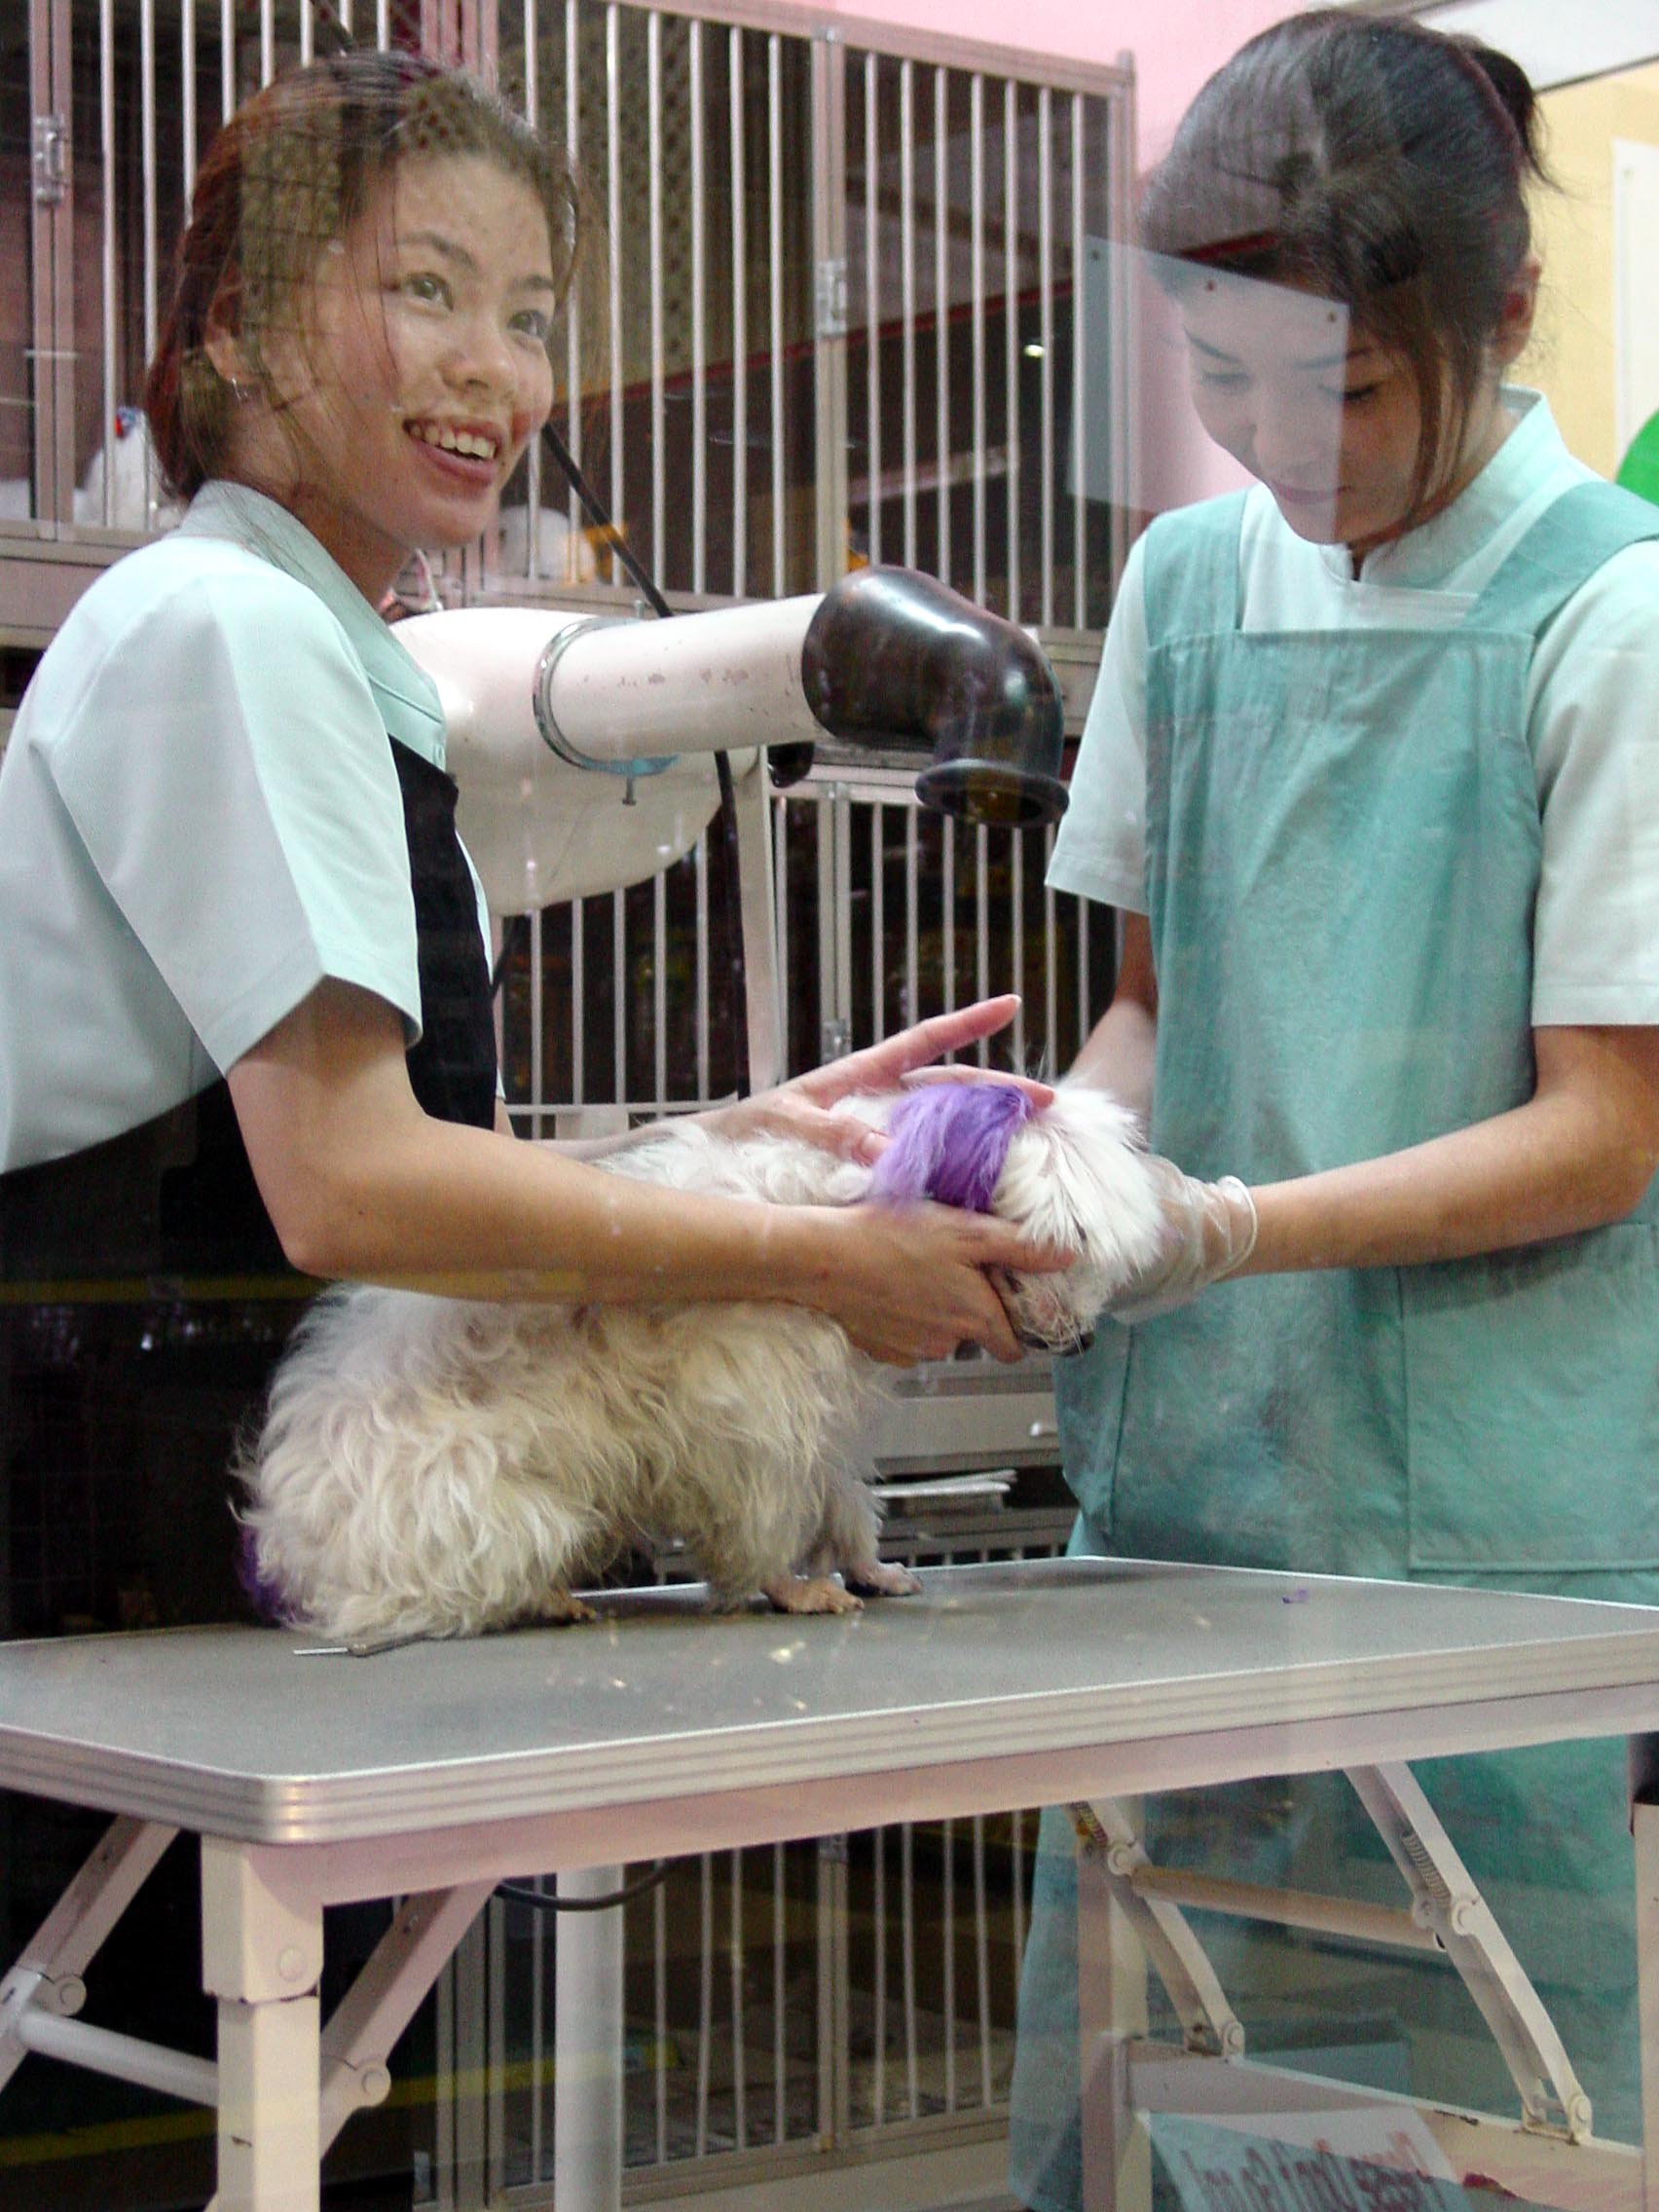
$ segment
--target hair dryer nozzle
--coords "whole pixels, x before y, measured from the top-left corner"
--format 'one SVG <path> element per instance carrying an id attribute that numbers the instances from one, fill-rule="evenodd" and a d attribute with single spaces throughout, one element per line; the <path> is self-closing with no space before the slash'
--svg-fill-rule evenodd
<path id="1" fill-rule="evenodd" d="M 896 567 L 852 571 L 827 592 L 806 632 L 801 660 L 804 694 L 815 718 L 833 735 L 863 743 L 931 751 L 934 759 L 917 778 L 917 794 L 929 807 L 977 823 L 1029 827 L 1051 822 L 1064 812 L 1068 795 L 1060 779 L 1063 722 L 1059 686 L 1040 646 L 1022 629 L 974 605 L 932 577 Z"/>

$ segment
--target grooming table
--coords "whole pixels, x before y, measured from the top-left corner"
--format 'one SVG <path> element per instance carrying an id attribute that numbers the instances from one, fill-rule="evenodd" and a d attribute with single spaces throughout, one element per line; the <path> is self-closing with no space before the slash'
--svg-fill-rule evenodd
<path id="1" fill-rule="evenodd" d="M 1659 1611 L 1513 1595 L 1120 1562 L 1075 1561 L 930 1570 L 919 1599 L 875 1604 L 854 1617 L 703 1616 L 692 1592 L 655 1591 L 606 1598 L 602 1623 L 350 1656 L 274 1629 L 177 1631 L 0 1645 L 0 1784 L 118 1816 L 102 1845 L 0 1987 L 0 2083 L 30 2049 L 154 2083 L 218 2108 L 219 2212 L 315 2212 L 319 2155 L 353 2110 L 386 2095 L 390 2046 L 499 1877 L 595 1867 L 892 1823 L 1071 1802 L 1078 1820 L 1085 1963 L 1099 1957 L 1097 1911 L 1125 1913 L 1176 2000 L 1186 2049 L 1135 2043 L 1099 2010 L 1099 1974 L 1085 1972 L 1086 2158 L 1091 2206 L 1112 2206 L 1133 2105 L 1239 2111 L 1273 2094 L 1236 2051 L 1235 2024 L 1180 1910 L 1177 1879 L 1146 1865 L 1120 1799 L 1250 1777 L 1345 1767 L 1414 1883 L 1416 1941 L 1442 1932 L 1530 2099 L 1527 2126 L 1433 2115 L 1446 2139 L 1479 2125 L 1483 2170 L 1563 2205 L 1659 2212 L 1659 1811 L 1643 1802 L 1659 1722 Z M 1571 2071 L 1401 1761 L 1608 1734 L 1633 1738 L 1647 2153 L 1575 2140 Z M 177 1829 L 202 1838 L 205 1987 L 219 2002 L 216 2068 L 75 2020 L 95 1950 Z M 330 2021 L 318 2021 L 324 1904 L 395 1896 L 405 1900 L 389 1932 Z M 1320 1904 L 1264 1898 L 1262 1916 L 1309 1925 Z M 597 2212 L 614 2183 L 561 2195 L 561 2212 Z"/>

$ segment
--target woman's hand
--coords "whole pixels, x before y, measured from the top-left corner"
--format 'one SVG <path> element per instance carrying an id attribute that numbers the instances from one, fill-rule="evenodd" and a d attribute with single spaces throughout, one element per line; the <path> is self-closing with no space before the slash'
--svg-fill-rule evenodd
<path id="1" fill-rule="evenodd" d="M 566 1303 L 793 1302 L 834 1316 L 870 1356 L 899 1364 L 947 1354 L 968 1340 L 1011 1360 L 1018 1349 L 984 1267 L 1039 1272 L 1067 1264 L 1067 1256 L 1032 1247 L 1006 1224 L 941 1207 L 778 1207 L 665 1188 L 593 1170 L 543 1147 L 427 1118 L 411 1093 L 400 1014 L 370 992 L 325 981 L 229 1072 L 232 1095 L 260 1189 L 289 1257 L 301 1271 L 480 1298 L 529 1298 Z M 922 1027 L 944 1050 L 1007 1019 L 1007 1002 Z M 877 1080 L 892 1081 L 894 1053 L 923 1055 L 912 1034 L 859 1059 L 877 1061 Z"/>
<path id="2" fill-rule="evenodd" d="M 1251 1193 L 1237 1178 L 1229 1176 L 1211 1184 L 1189 1176 L 1168 1160 L 1154 1155 L 1145 1162 L 1154 1175 L 1162 1217 L 1159 1254 L 1109 1302 L 1107 1310 L 1120 1322 L 1130 1326 L 1182 1307 L 1209 1286 L 1239 1271 L 1249 1259 L 1257 1242 L 1258 1218 Z"/>
<path id="3" fill-rule="evenodd" d="M 1004 1308 L 985 1272 L 988 1268 L 1039 1274 L 1071 1266 L 1075 1254 L 1034 1242 L 1003 1221 L 927 1202 L 917 1205 L 789 1209 L 793 1225 L 807 1237 L 808 1258 L 786 1294 L 838 1321 L 856 1346 L 878 1361 L 899 1366 L 951 1356 L 962 1343 L 976 1343 L 1006 1363 L 1024 1356 Z"/>
<path id="4" fill-rule="evenodd" d="M 978 1002 L 956 1012 L 924 1020 L 871 1047 L 751 1098 L 714 1109 L 699 1117 L 705 1125 L 730 1137 L 765 1131 L 792 1136 L 857 1162 L 873 1163 L 888 1140 L 855 1116 L 834 1113 L 835 1104 L 851 1096 L 887 1092 L 911 1081 L 986 1081 L 1011 1085 L 1023 1090 L 1039 1107 L 1052 1102 L 1052 1087 L 1030 1079 L 977 1067 L 934 1068 L 930 1063 L 1002 1030 L 1012 1019 L 1019 1002 L 1013 994 Z"/>

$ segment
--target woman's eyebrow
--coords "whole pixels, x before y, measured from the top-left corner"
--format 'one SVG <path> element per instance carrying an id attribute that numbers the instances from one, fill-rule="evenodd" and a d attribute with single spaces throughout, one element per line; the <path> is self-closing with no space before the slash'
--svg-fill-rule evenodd
<path id="1" fill-rule="evenodd" d="M 1298 359 L 1288 365 L 1297 371 L 1318 373 L 1340 368 L 1356 367 L 1380 350 L 1373 342 L 1363 341 L 1329 354 Z M 1206 341 L 1189 329 L 1186 334 L 1190 347 L 1215 361 L 1236 365 L 1239 357 Z"/>
<path id="2" fill-rule="evenodd" d="M 399 234 L 397 243 L 405 248 L 420 246 L 435 253 L 474 276 L 481 273 L 481 264 L 468 248 L 444 234 L 428 230 Z M 531 272 L 516 279 L 518 287 L 556 293 L 557 287 L 552 276 L 538 272 Z"/>
<path id="3" fill-rule="evenodd" d="M 1357 367 L 1380 350 L 1371 343 L 1361 343 L 1330 354 L 1299 360 L 1293 364 L 1299 370 L 1320 372 L 1336 369 Z"/>

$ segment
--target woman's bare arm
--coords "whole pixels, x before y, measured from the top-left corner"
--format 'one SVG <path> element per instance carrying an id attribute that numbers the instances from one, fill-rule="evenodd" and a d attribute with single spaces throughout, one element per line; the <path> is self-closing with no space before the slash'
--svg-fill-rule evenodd
<path id="1" fill-rule="evenodd" d="M 1110 1006 L 1083 1046 L 1070 1072 L 1070 1080 L 1104 1088 L 1139 1115 L 1144 1124 L 1150 1118 L 1156 1047 L 1158 993 L 1148 918 L 1126 911 L 1123 918 L 1123 941 L 1115 993 Z"/>
<path id="2" fill-rule="evenodd" d="M 827 1311 L 872 1356 L 901 1363 L 943 1355 L 970 1339 L 1007 1360 L 1020 1355 L 1002 1306 L 982 1272 L 987 1266 L 1028 1271 L 1062 1265 L 1067 1257 L 1032 1247 L 1005 1224 L 938 1207 L 779 1208 L 668 1191 L 611 1176 L 540 1147 L 427 1118 L 409 1089 L 400 1018 L 382 999 L 343 983 L 325 982 L 229 1072 L 230 1089 L 261 1193 L 287 1256 L 306 1272 L 446 1290 L 460 1295 L 628 1303 L 650 1300 L 782 1300 Z"/>
<path id="3" fill-rule="evenodd" d="M 1397 1153 L 1319 1174 L 1252 1188 L 1259 1223 L 1256 1246 L 1240 1272 L 1424 1263 L 1514 1247 L 1605 1225 L 1631 1213 L 1659 1168 L 1659 1028 L 1549 1026 L 1533 1032 L 1537 1083 L 1531 1100 L 1509 1112 Z M 1159 993 L 1146 917 L 1128 914 L 1117 992 L 1073 1067 L 1072 1079 L 1099 1083 L 1143 1112 L 1150 1104 Z M 1249 1179 L 1250 1161 L 1238 1161 L 1235 1169 Z"/>
<path id="4" fill-rule="evenodd" d="M 1335 1170 L 1253 1189 L 1259 1220 L 1258 1243 L 1242 1272 L 1430 1262 L 1507 1248 L 1601 1227 L 1629 1215 L 1659 1169 L 1659 1030 L 1636 1027 L 1549 1027 L 1534 1031 L 1537 1081 L 1533 1097 L 1514 1110 L 1401 1152 Z"/>

